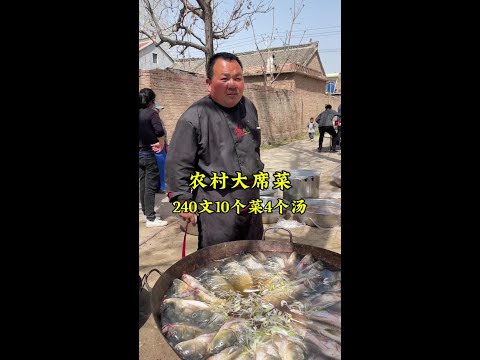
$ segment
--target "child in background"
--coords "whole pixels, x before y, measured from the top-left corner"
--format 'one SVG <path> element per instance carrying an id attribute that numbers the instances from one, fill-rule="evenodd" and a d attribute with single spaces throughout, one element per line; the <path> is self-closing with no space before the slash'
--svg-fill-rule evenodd
<path id="1" fill-rule="evenodd" d="M 314 122 L 314 118 L 312 117 L 311 116 L 310 121 L 307 126 L 308 130 L 309 137 L 310 141 L 313 141 L 314 139 L 314 135 L 316 127 L 316 123 Z"/>

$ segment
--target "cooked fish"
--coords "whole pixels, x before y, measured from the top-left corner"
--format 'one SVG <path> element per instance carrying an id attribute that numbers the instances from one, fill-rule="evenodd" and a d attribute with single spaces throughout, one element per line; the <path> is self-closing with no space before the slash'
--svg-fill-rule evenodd
<path id="1" fill-rule="evenodd" d="M 251 289 L 253 286 L 253 280 L 248 270 L 245 266 L 240 265 L 237 261 L 231 261 L 223 266 L 221 270 L 222 275 L 224 275 L 230 284 L 238 291 L 242 292 L 247 289 Z"/>
<path id="2" fill-rule="evenodd" d="M 228 347 L 236 345 L 241 345 L 246 341 L 247 321 L 244 319 L 235 319 L 226 322 L 219 330 L 209 345 L 209 352 L 213 354 L 217 353 L 223 350 Z"/>
<path id="3" fill-rule="evenodd" d="M 184 324 L 168 324 L 162 327 L 162 332 L 169 341 L 175 344 L 188 340 L 190 340 L 196 337 L 205 333 L 205 330 L 198 327 Z"/>
<path id="4" fill-rule="evenodd" d="M 205 358 L 208 354 L 207 347 L 208 345 L 215 335 L 215 333 L 210 333 L 201 335 L 193 339 L 178 343 L 174 348 L 177 353 L 185 360 L 201 360 Z"/>

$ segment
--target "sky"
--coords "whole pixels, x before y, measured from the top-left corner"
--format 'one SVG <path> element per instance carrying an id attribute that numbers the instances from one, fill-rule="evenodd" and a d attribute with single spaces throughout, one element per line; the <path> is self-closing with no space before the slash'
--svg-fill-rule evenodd
<path id="1" fill-rule="evenodd" d="M 319 42 L 319 55 L 326 73 L 332 73 L 341 72 L 341 16 L 340 12 L 341 0 L 303 0 L 304 7 L 294 23 L 290 45 L 307 44 L 310 40 Z M 256 14 L 253 19 L 253 27 L 259 48 L 266 48 L 271 39 L 271 47 L 284 46 L 282 38 L 285 42 L 285 35 L 289 32 L 292 22 L 292 13 L 290 9 L 299 6 L 300 0 L 273 0 L 274 13 L 270 12 L 266 14 Z M 252 28 L 236 34 L 230 38 L 222 41 L 216 51 L 239 52 L 256 50 Z M 203 57 L 202 53 L 192 49 L 187 57 Z M 272 24 L 274 28 L 272 39 Z M 259 0 L 253 0 L 255 4 Z"/>

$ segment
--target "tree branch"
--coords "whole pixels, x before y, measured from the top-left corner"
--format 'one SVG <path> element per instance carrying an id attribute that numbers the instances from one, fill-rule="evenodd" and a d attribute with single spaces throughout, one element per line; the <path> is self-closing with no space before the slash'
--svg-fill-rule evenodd
<path id="1" fill-rule="evenodd" d="M 139 32 L 145 35 L 154 42 L 157 47 L 164 43 L 164 42 L 168 43 L 172 47 L 178 45 L 188 47 L 192 47 L 199 50 L 203 52 L 206 50 L 206 46 L 199 45 L 189 41 L 180 40 L 176 39 L 172 39 L 164 35 L 158 21 L 157 17 L 155 16 L 153 8 L 148 0 L 143 0 L 144 5 L 146 10 L 150 17 L 150 19 L 153 23 L 156 31 L 156 35 L 160 41 L 159 41 L 150 34 L 143 30 Z"/>
<path id="2" fill-rule="evenodd" d="M 156 39 L 146 32 L 142 30 L 139 32 L 145 35 L 151 40 L 155 43 L 155 46 L 159 46 L 163 43 L 167 43 L 171 45 L 171 47 L 178 45 L 182 46 L 191 47 L 192 47 L 199 50 L 203 52 L 205 52 L 206 48 L 205 46 L 201 46 L 192 42 L 175 39 L 171 39 L 167 37 L 162 35 L 156 34 L 156 36 L 161 40 L 157 42 Z"/>
<path id="3" fill-rule="evenodd" d="M 147 36 L 158 46 L 166 42 L 172 47 L 178 46 L 182 48 L 182 54 L 190 47 L 203 52 L 208 59 L 213 53 L 215 41 L 226 39 L 250 26 L 253 14 L 270 12 L 272 0 L 259 0 L 254 2 L 250 0 L 238 0 L 232 1 L 227 14 L 220 14 L 220 9 L 227 8 L 220 5 L 221 1 L 205 0 L 141 0 L 140 5 L 142 9 L 142 18 L 139 22 L 139 33 Z"/>
<path id="4" fill-rule="evenodd" d="M 207 10 L 206 9 L 211 7 L 211 0 L 196 0 L 196 1 L 202 10 L 203 11 Z"/>
<path id="5" fill-rule="evenodd" d="M 195 34 L 195 33 L 188 28 L 182 25 L 178 25 L 178 29 L 176 30 L 183 30 L 185 33 L 186 34 L 190 35 L 197 39 L 202 45 L 205 45 L 205 43 L 203 39 Z"/>
<path id="6" fill-rule="evenodd" d="M 262 53 L 259 48 L 256 39 L 256 37 L 253 24 L 252 25 L 252 30 L 254 38 L 254 42 L 257 50 L 261 58 L 262 62 L 262 70 L 264 78 L 264 86 L 265 88 L 267 87 L 267 83 L 266 66 L 266 62 L 263 57 Z M 251 16 L 250 19 L 251 21 Z"/>
<path id="7" fill-rule="evenodd" d="M 198 4 L 199 2 L 200 8 L 197 8 L 195 7 L 186 0 L 181 0 L 184 6 L 184 8 L 188 9 L 190 12 L 194 14 L 200 18 L 203 18 L 204 16 L 203 11 L 204 13 L 204 9 L 201 5 L 198 0 L 197 1 Z"/>
<path id="8" fill-rule="evenodd" d="M 256 13 L 266 13 L 274 9 L 270 6 L 272 2 L 271 0 L 268 5 L 264 4 L 263 0 L 260 1 L 255 8 L 251 9 L 251 2 L 245 4 L 245 0 L 239 0 L 235 5 L 230 14 L 228 19 L 224 25 L 216 24 L 214 28 L 213 37 L 215 39 L 228 39 L 232 35 L 241 31 L 249 26 L 252 22 L 251 16 Z M 245 21 L 242 22 L 243 19 L 249 19 L 249 22 Z M 249 11 L 244 12 L 246 6 Z"/>
<path id="9" fill-rule="evenodd" d="M 275 76 L 271 82 L 272 85 L 277 79 L 282 72 L 285 65 L 289 60 L 291 54 L 290 50 L 290 46 L 291 36 L 295 22 L 295 21 L 299 15 L 304 6 L 303 1 L 304 0 L 301 0 L 298 8 L 295 8 L 295 0 L 294 1 L 294 8 L 292 14 L 292 20 L 289 33 L 288 34 L 288 43 L 287 48 L 283 51 L 287 51 L 287 56 L 276 76 Z M 303 39 L 303 34 L 302 37 Z"/>

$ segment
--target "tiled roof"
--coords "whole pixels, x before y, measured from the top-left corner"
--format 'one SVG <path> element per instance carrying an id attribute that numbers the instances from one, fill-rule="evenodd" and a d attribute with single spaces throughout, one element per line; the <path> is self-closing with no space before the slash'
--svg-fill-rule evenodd
<path id="1" fill-rule="evenodd" d="M 153 41 L 149 39 L 139 39 L 139 51 L 140 51 L 146 48 L 153 43 Z M 168 53 L 167 50 L 168 44 L 164 43 L 157 47 L 163 51 L 164 55 L 172 62 L 174 62 L 174 61 Z"/>
<path id="2" fill-rule="evenodd" d="M 312 43 L 287 47 L 270 48 L 270 54 L 275 56 L 275 63 L 280 64 L 287 63 L 294 63 L 306 66 L 308 62 L 316 52 L 318 47 L 318 43 Z M 244 68 L 262 66 L 263 64 L 259 51 L 249 51 L 251 52 L 238 53 L 236 54 L 242 62 Z M 265 61 L 269 51 L 264 49 L 261 52 Z"/>
<path id="3" fill-rule="evenodd" d="M 151 44 L 152 44 L 152 41 L 149 39 L 145 39 L 147 40 L 139 40 L 139 51 L 145 48 Z"/>
<path id="4" fill-rule="evenodd" d="M 205 59 L 193 58 L 189 58 L 187 59 L 179 59 L 175 60 L 175 62 L 172 68 L 174 69 L 187 71 L 188 72 L 199 73 L 204 74 L 205 72 Z"/>
<path id="5" fill-rule="evenodd" d="M 270 48 L 270 54 L 275 56 L 275 63 L 281 66 L 284 62 L 287 64 L 297 64 L 306 66 L 317 51 L 318 47 L 318 42 L 311 43 L 287 47 Z M 204 73 L 205 65 L 205 58 L 192 58 L 190 59 L 181 59 L 175 60 L 175 64 L 172 68 L 186 71 L 200 73 Z M 245 73 L 249 73 L 249 69 L 253 69 L 261 67 L 263 64 L 259 51 L 250 51 L 248 52 L 244 52 L 236 53 L 242 63 Z M 261 50 L 264 60 L 267 61 L 268 50 L 266 49 Z"/>

